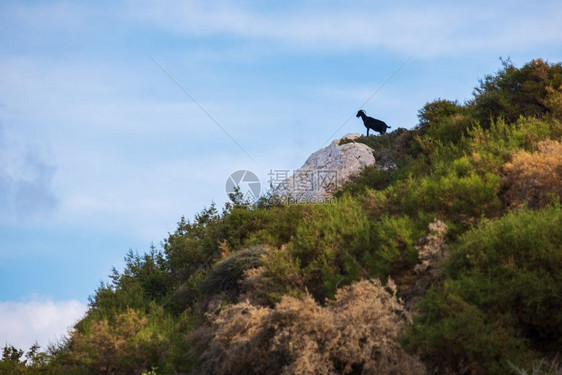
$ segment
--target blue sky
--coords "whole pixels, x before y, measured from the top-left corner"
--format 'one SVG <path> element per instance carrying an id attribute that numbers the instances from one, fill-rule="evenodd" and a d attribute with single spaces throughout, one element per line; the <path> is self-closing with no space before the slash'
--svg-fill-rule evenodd
<path id="1" fill-rule="evenodd" d="M 384 120 L 394 128 L 416 126 L 417 112 L 426 102 L 438 98 L 468 100 L 479 79 L 500 69 L 499 57 L 510 57 L 517 66 L 539 56 L 555 63 L 562 58 L 562 6 L 556 1 L 439 2 L 317 1 L 164 1 L 107 1 L 87 2 L 2 0 L 0 10 L 0 344 L 7 341 L 28 347 L 35 338 L 43 345 L 58 336 L 83 312 L 88 297 L 115 266 L 120 267 L 127 250 L 146 251 L 152 242 L 158 245 L 183 214 L 189 218 L 213 201 L 221 207 L 227 198 L 223 187 L 231 171 L 250 168 L 266 183 L 269 169 L 296 169 L 331 137 L 365 130 L 359 120 L 353 117 L 341 130 L 342 124 L 412 55 L 408 63 L 364 107 L 368 114 Z M 252 157 L 246 155 L 152 62 L 153 57 Z"/>

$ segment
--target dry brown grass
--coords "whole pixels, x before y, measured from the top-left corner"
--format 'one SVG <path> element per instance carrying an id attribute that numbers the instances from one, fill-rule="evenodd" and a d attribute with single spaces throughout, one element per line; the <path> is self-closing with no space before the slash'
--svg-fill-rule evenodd
<path id="1" fill-rule="evenodd" d="M 562 198 L 562 143 L 552 140 L 548 140 L 539 142 L 537 152 L 531 153 L 522 150 L 517 152 L 512 156 L 512 160 L 504 165 L 502 169 L 504 175 L 503 184 L 504 188 L 503 199 L 506 204 L 509 208 L 515 209 L 527 206 L 531 208 L 542 208 L 553 200 Z"/>
<path id="2" fill-rule="evenodd" d="M 387 293 L 379 282 L 362 281 L 339 290 L 334 301 L 328 301 L 325 307 L 319 306 L 309 294 L 302 299 L 286 296 L 273 308 L 258 306 L 245 302 L 232 305 L 224 309 L 212 323 L 215 333 L 203 355 L 204 363 L 203 372 L 212 374 L 425 374 L 424 366 L 414 357 L 406 353 L 395 340 L 403 329 L 405 321 L 403 308 L 394 297 Z"/>
<path id="3" fill-rule="evenodd" d="M 413 311 L 416 305 L 425 294 L 430 285 L 438 282 L 441 275 L 443 261 L 449 253 L 445 240 L 448 229 L 447 225 L 436 217 L 433 222 L 428 225 L 428 234 L 420 239 L 416 245 L 419 262 L 407 276 L 411 283 L 401 283 L 403 289 L 400 295 L 404 302 L 403 303 L 408 311 Z"/>
<path id="4" fill-rule="evenodd" d="M 445 237 L 448 229 L 446 224 L 442 221 L 435 218 L 433 222 L 428 225 L 429 234 L 421 239 L 420 240 L 416 247 L 418 251 L 419 264 L 414 267 L 415 272 L 419 274 L 429 273 L 434 276 L 439 273 L 441 263 L 447 252 L 447 248 L 445 246 Z"/>

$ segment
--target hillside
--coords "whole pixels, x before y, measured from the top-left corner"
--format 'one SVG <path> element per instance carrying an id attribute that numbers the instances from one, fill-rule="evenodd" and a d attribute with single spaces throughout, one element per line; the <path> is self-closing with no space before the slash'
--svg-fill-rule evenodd
<path id="1" fill-rule="evenodd" d="M 562 373 L 562 363 L 555 358 L 562 348 L 562 183 L 562 64 L 536 59 L 518 69 L 507 61 L 497 73 L 486 76 L 475 88 L 473 99 L 465 103 L 441 99 L 428 102 L 419 112 L 419 123 L 413 130 L 399 129 L 387 134 L 340 141 L 364 143 L 372 148 L 376 162 L 339 190 L 329 204 L 277 204 L 267 197 L 251 204 L 235 193 L 220 211 L 212 204 L 190 220 L 181 218 L 175 231 L 145 254 L 128 253 L 124 270 L 115 270 L 90 298 L 89 311 L 66 340 L 44 351 L 34 347 L 28 352 L 6 345 L 0 365 L 0 374 L 144 374 L 471 374 Z"/>

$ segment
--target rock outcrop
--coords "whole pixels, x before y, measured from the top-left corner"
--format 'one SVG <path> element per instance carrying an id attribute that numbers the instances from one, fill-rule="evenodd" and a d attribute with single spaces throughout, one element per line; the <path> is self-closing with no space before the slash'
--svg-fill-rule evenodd
<path id="1" fill-rule="evenodd" d="M 358 175 L 365 167 L 376 164 L 372 149 L 363 143 L 352 142 L 362 135 L 355 133 L 345 135 L 342 139 L 351 141 L 340 145 L 341 140 L 335 140 L 328 146 L 315 152 L 309 157 L 301 168 L 295 171 L 293 175 L 282 182 L 274 189 L 273 195 L 284 201 L 291 203 L 302 203 L 307 202 L 320 203 L 329 198 L 344 184 L 349 182 L 352 177 Z"/>

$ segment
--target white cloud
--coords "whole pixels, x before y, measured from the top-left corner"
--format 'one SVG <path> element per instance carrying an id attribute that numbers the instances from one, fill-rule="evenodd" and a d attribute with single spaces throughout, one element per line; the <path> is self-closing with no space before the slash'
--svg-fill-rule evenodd
<path id="1" fill-rule="evenodd" d="M 534 3 L 493 3 L 473 2 L 469 4 L 413 2 L 394 5 L 388 8 L 375 4 L 345 2 L 341 7 L 315 3 L 275 12 L 257 11 L 250 7 L 223 1 L 208 3 L 174 1 L 165 3 L 148 0 L 139 5 L 138 1 L 130 3 L 130 14 L 136 19 L 176 33 L 200 37 L 206 35 L 222 35 L 258 41 L 272 41 L 282 45 L 313 50 L 343 50 L 381 47 L 389 50 L 426 57 L 447 56 L 501 48 L 509 50 L 518 50 L 539 44 L 560 43 L 562 39 L 562 27 L 559 21 L 562 15 L 562 10 L 555 1 L 541 2 L 540 6 Z M 268 49 L 274 46 L 268 43 Z"/>
<path id="2" fill-rule="evenodd" d="M 49 343 L 53 343 L 62 338 L 68 331 L 83 315 L 87 309 L 86 305 L 76 300 L 56 301 L 35 297 L 26 302 L 5 301 L 0 303 L 0 346 L 7 344 L 26 350 L 36 341 L 37 341 L 42 348 L 46 348 Z"/>

